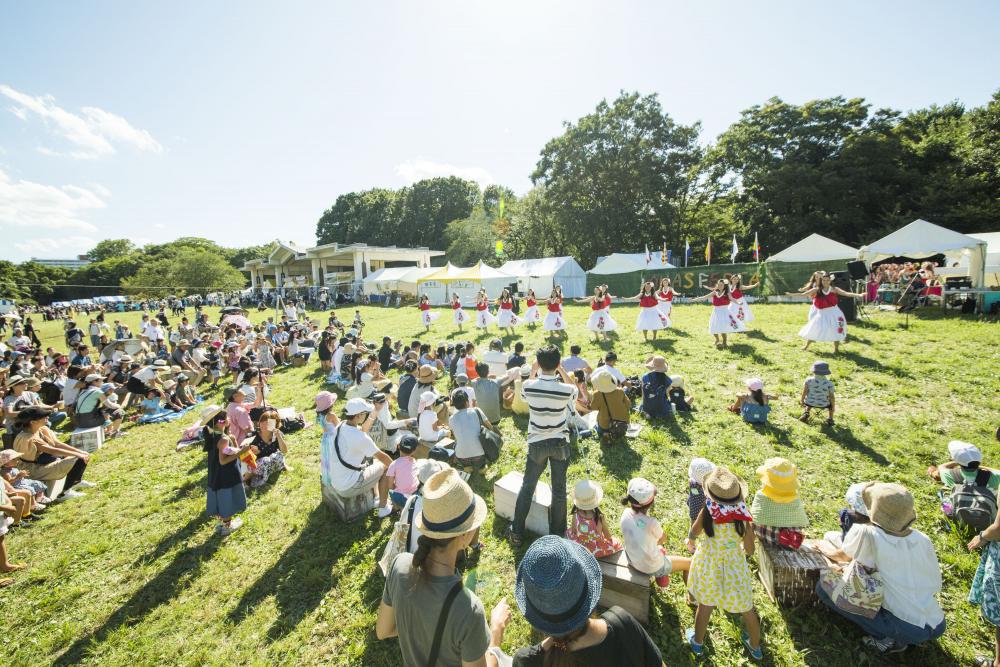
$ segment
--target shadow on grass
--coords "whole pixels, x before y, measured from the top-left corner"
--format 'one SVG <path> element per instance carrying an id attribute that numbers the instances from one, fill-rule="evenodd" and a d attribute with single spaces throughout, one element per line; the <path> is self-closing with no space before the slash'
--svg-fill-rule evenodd
<path id="1" fill-rule="evenodd" d="M 762 331 L 758 329 L 753 329 L 747 331 L 745 335 L 749 338 L 757 340 L 761 340 L 767 342 L 776 342 L 776 339 L 770 337 Z"/>
<path id="2" fill-rule="evenodd" d="M 649 342 L 654 350 L 668 353 L 672 351 L 675 341 L 673 340 L 662 338 L 658 338 Z"/>
<path id="3" fill-rule="evenodd" d="M 856 437 L 848 426 L 836 425 L 832 426 L 822 425 L 819 429 L 834 442 L 847 449 L 863 454 L 879 465 L 886 465 L 890 462 L 887 458 Z"/>
<path id="4" fill-rule="evenodd" d="M 315 507 L 293 543 L 286 548 L 277 562 L 261 574 L 249 588 L 227 617 L 232 623 L 240 623 L 252 614 L 257 605 L 273 596 L 278 612 L 267 632 L 268 641 L 276 641 L 291 632 L 301 620 L 317 608 L 325 596 L 337 583 L 333 568 L 349 574 L 360 560 L 376 549 L 385 536 L 372 516 L 365 521 L 345 525 L 337 520 L 329 509 L 322 504 Z M 344 557 L 350 549 L 356 550 L 356 555 Z"/>
<path id="5" fill-rule="evenodd" d="M 171 563 L 139 589 L 123 604 L 97 629 L 76 641 L 52 663 L 57 666 L 77 665 L 87 657 L 92 646 L 100 643 L 123 626 L 135 626 L 157 608 L 173 599 L 197 577 L 204 563 L 208 561 L 221 545 L 224 538 L 214 533 L 204 542 L 199 545 L 190 547 L 177 554 Z M 149 555 L 153 557 L 166 552 L 172 546 L 191 537 L 209 517 L 203 514 L 163 540 Z"/>
<path id="6" fill-rule="evenodd" d="M 641 466 L 644 457 L 631 447 L 627 439 L 623 439 L 619 441 L 613 441 L 609 444 L 601 445 L 598 440 L 596 445 L 600 448 L 599 459 L 602 465 L 619 479 L 629 479 Z"/>
<path id="7" fill-rule="evenodd" d="M 207 486 L 207 471 L 203 475 L 195 479 L 190 479 L 180 486 L 173 490 L 172 495 L 165 501 L 168 503 L 174 503 L 182 500 L 196 492 L 203 493 Z M 204 467 L 200 465 L 195 468 L 192 468 L 191 472 Z"/>
<path id="8" fill-rule="evenodd" d="M 792 442 L 788 430 L 770 421 L 763 424 L 749 424 L 760 435 L 771 436 L 776 444 L 787 447 L 792 447 Z"/>
<path id="9" fill-rule="evenodd" d="M 850 361 L 864 368 L 883 373 L 887 373 L 895 376 L 908 378 L 912 379 L 914 377 L 908 371 L 896 366 L 887 366 L 872 358 L 863 356 L 854 350 L 849 351 L 841 349 L 839 356 Z"/>
<path id="10" fill-rule="evenodd" d="M 647 418 L 650 427 L 668 433 L 675 442 L 681 446 L 687 446 L 691 444 L 691 439 L 681 422 L 693 420 L 689 413 L 684 413 L 675 417 Z"/>
<path id="11" fill-rule="evenodd" d="M 212 518 L 202 511 L 195 516 L 185 525 L 162 539 L 149 551 L 135 560 L 131 566 L 135 567 L 157 560 L 179 544 L 187 541 L 196 534 L 199 529 Z"/>
<path id="12" fill-rule="evenodd" d="M 766 366 L 772 365 L 772 361 L 767 357 L 759 353 L 751 346 L 745 343 L 733 343 L 728 346 L 729 350 L 741 356 L 749 357 L 755 363 L 759 365 Z"/>
<path id="13" fill-rule="evenodd" d="M 658 587 L 653 583 L 651 587 L 649 616 L 650 620 L 649 626 L 657 628 L 652 638 L 660 648 L 664 662 L 669 665 L 696 665 L 696 660 L 692 655 L 685 642 L 676 640 L 684 636 L 685 624 L 680 618 L 678 612 L 678 607 L 658 593 Z M 678 575 L 676 584 L 672 581 L 671 586 L 685 586 Z"/>

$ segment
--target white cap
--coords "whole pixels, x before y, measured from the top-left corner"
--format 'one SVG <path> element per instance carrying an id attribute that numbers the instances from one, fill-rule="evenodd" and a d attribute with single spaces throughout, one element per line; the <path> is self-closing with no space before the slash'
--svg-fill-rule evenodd
<path id="1" fill-rule="evenodd" d="M 348 416 L 355 416 L 364 412 L 371 412 L 374 410 L 374 406 L 370 403 L 362 398 L 354 398 L 347 401 L 345 408 L 345 414 Z"/>
<path id="2" fill-rule="evenodd" d="M 705 458 L 697 457 L 690 462 L 688 472 L 690 481 L 702 484 L 706 475 L 716 469 L 715 464 Z"/>
<path id="3" fill-rule="evenodd" d="M 422 411 L 437 400 L 438 396 L 434 391 L 426 390 L 420 396 L 419 401 L 418 412 Z"/>
<path id="4" fill-rule="evenodd" d="M 433 475 L 450 467 L 447 463 L 441 461 L 430 459 L 417 460 L 414 466 L 419 483 L 424 483 Z"/>
<path id="5" fill-rule="evenodd" d="M 361 374 L 360 378 L 360 382 L 364 384 L 365 383 L 369 383 L 373 382 L 373 375 L 367 372 Z"/>
<path id="6" fill-rule="evenodd" d="M 640 505 L 648 505 L 653 499 L 657 490 L 651 481 L 641 477 L 631 479 L 628 484 L 627 491 L 628 495 Z"/>
<path id="7" fill-rule="evenodd" d="M 968 466 L 970 463 L 982 461 L 982 454 L 978 447 L 970 443 L 956 440 L 948 442 L 948 448 L 949 454 L 953 460 L 962 466 Z"/>

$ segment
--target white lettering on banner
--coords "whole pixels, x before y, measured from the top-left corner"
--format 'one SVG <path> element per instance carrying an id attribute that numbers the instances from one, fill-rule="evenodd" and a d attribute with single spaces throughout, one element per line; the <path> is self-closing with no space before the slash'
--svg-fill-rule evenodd
<path id="1" fill-rule="evenodd" d="M 706 289 L 708 281 L 709 275 L 710 274 L 700 273 L 698 274 L 699 284 L 699 288 Z"/>

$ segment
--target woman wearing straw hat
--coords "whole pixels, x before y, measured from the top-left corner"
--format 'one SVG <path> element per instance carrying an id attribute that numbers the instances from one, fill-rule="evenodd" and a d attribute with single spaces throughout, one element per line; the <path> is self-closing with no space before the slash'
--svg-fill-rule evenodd
<path id="1" fill-rule="evenodd" d="M 671 381 L 667 374 L 668 370 L 668 365 L 663 355 L 653 355 L 647 359 L 645 366 L 650 371 L 641 377 L 642 389 L 642 397 L 641 410 L 648 417 L 665 417 L 672 414 L 671 403 L 668 394 L 671 385 Z"/>
<path id="2" fill-rule="evenodd" d="M 934 548 L 928 537 L 912 527 L 916 519 L 913 497 L 907 489 L 900 484 L 873 482 L 863 487 L 862 497 L 870 518 L 870 524 L 854 524 L 844 539 L 843 552 L 867 569 L 878 571 L 883 583 L 883 600 L 881 608 L 873 618 L 839 609 L 819 583 L 816 588 L 819 599 L 836 613 L 861 627 L 867 633 L 862 642 L 883 653 L 901 652 L 908 646 L 936 639 L 943 634 L 946 624 L 943 612 L 935 596 L 940 593 L 942 582 L 941 572 Z"/>
<path id="3" fill-rule="evenodd" d="M 415 516 L 414 525 L 420 532 L 416 554 L 400 553 L 390 565 L 376 621 L 376 634 L 379 640 L 398 636 L 403 665 L 497 665 L 497 658 L 490 648 L 499 648 L 510 614 L 505 599 L 493 609 L 488 627 L 483 606 L 474 592 L 465 590 L 455 568 L 458 554 L 477 541 L 479 528 L 487 514 L 486 504 L 458 475 L 454 469 L 448 468 L 431 476 L 424 485 L 422 510 Z"/>
<path id="4" fill-rule="evenodd" d="M 626 394 L 618 385 L 611 373 L 599 368 L 591 377 L 591 382 L 595 391 L 591 405 L 592 409 L 597 411 L 596 431 L 602 439 L 609 440 L 613 437 L 623 437 L 630 421 L 631 409 L 631 402 Z"/>
<path id="5" fill-rule="evenodd" d="M 527 551 L 518 568 L 515 595 L 519 609 L 534 629 L 546 635 L 541 642 L 516 652 L 512 663 L 517 667 L 540 667 L 553 664 L 592 665 L 597 666 L 618 665 L 658 667 L 664 664 L 659 649 L 639 622 L 625 610 L 615 605 L 595 619 L 591 617 L 601 597 L 602 586 L 601 570 L 595 557 L 582 546 L 558 536 L 550 535 L 537 539 Z"/>

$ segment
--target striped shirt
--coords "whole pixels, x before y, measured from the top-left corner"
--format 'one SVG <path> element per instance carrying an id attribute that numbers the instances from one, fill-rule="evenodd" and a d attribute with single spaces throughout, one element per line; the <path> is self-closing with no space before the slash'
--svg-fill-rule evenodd
<path id="1" fill-rule="evenodd" d="M 528 444 L 554 439 L 569 440 L 569 415 L 573 411 L 577 390 L 574 386 L 562 383 L 557 375 L 540 375 L 535 379 L 523 382 L 520 395 L 529 407 L 529 420 L 527 440 Z"/>

